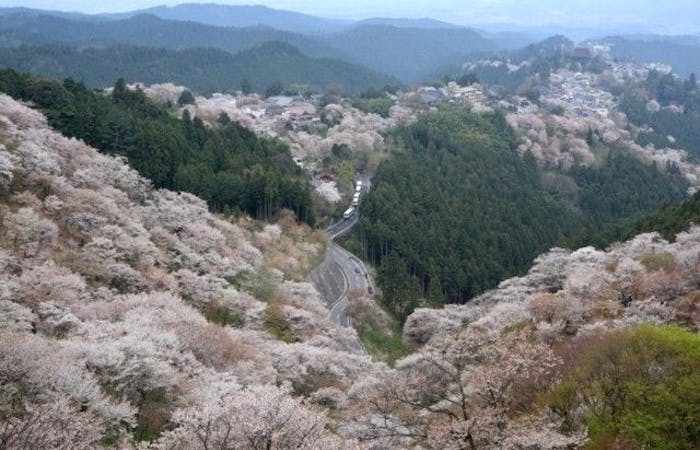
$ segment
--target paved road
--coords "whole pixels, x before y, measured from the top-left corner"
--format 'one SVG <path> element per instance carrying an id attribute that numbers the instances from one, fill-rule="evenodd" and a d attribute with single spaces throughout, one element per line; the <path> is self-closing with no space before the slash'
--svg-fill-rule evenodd
<path id="1" fill-rule="evenodd" d="M 359 221 L 356 213 L 351 219 L 343 220 L 329 226 L 326 230 L 329 240 L 324 261 L 311 272 L 309 276 L 310 281 L 314 284 L 329 308 L 329 318 L 342 327 L 352 327 L 351 321 L 346 312 L 348 292 L 355 290 L 360 290 L 367 293 L 373 292 L 366 268 L 362 262 L 351 253 L 334 243 L 334 239 L 343 234 L 347 233 Z M 358 338 L 352 345 L 352 350 L 359 352 L 365 352 Z M 369 187 L 369 179 L 363 179 L 363 194 Z"/>
<path id="2" fill-rule="evenodd" d="M 342 248 L 330 242 L 327 255 L 334 265 L 343 273 L 346 289 L 340 296 L 336 297 L 336 301 L 330 304 L 330 316 L 333 321 L 343 326 L 351 326 L 350 320 L 346 313 L 347 301 L 347 296 L 350 291 L 358 290 L 362 292 L 368 292 L 368 288 L 369 284 L 364 267 L 356 257 Z"/>

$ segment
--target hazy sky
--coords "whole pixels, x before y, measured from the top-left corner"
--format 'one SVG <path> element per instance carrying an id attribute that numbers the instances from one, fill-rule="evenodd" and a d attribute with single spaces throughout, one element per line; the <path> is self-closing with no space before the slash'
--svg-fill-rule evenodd
<path id="1" fill-rule="evenodd" d="M 290 10 L 328 17 L 356 19 L 371 17 L 430 17 L 461 24 L 508 23 L 523 25 L 556 24 L 566 25 L 614 27 L 620 25 L 632 25 L 667 32 L 700 32 L 700 0 L 390 0 L 266 0 L 248 1 L 214 0 L 213 3 L 228 4 L 263 4 L 270 7 Z M 0 6 L 23 6 L 33 8 L 67 10 L 93 13 L 124 11 L 165 4 L 172 5 L 188 2 L 184 0 L 105 0 L 101 1 L 87 0 L 28 0 L 22 1 L 0 0 Z"/>

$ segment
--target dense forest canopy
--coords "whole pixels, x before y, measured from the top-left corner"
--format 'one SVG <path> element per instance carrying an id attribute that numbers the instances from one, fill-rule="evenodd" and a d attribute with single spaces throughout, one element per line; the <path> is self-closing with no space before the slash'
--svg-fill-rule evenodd
<path id="1" fill-rule="evenodd" d="M 81 84 L 68 79 L 62 84 L 37 78 L 10 70 L 0 71 L 0 90 L 18 99 L 33 102 L 45 113 L 51 126 L 68 136 L 76 137 L 106 153 L 125 156 L 131 165 L 158 187 L 191 192 L 207 200 L 214 211 L 243 211 L 257 218 L 270 218 L 282 208 L 292 209 L 302 221 L 315 223 L 308 181 L 293 162 L 288 147 L 275 140 L 259 138 L 251 131 L 222 117 L 220 127 L 209 128 L 197 117 L 191 118 L 186 112 L 182 119 L 172 117 L 165 108 L 150 101 L 143 93 L 127 89 L 123 80 L 117 82 L 110 97 L 91 91 Z"/>
<path id="2" fill-rule="evenodd" d="M 642 162 L 639 158 L 621 149 L 612 148 L 607 150 L 597 149 L 602 153 L 600 162 L 595 166 L 573 166 L 567 174 L 575 181 L 578 188 L 576 203 L 589 223 L 596 228 L 615 221 L 639 218 L 642 214 L 650 212 L 667 203 L 681 201 L 686 195 L 688 185 L 676 165 L 668 164 L 664 172 L 660 171 L 654 164 Z"/>
<path id="3" fill-rule="evenodd" d="M 644 82 L 630 88 L 622 95 L 619 104 L 620 109 L 627 115 L 630 121 L 637 125 L 648 125 L 650 130 L 640 133 L 638 140 L 641 145 L 652 143 L 659 148 L 667 147 L 680 148 L 688 151 L 690 155 L 696 158 L 700 158 L 700 90 L 697 83 L 696 77 L 693 73 L 685 80 L 678 78 L 671 73 L 665 74 L 652 70 Z M 657 104 L 649 104 L 652 99 Z"/>
<path id="4" fill-rule="evenodd" d="M 251 90 L 261 92 L 274 83 L 280 83 L 284 86 L 299 84 L 319 92 L 332 85 L 342 92 L 354 94 L 369 88 L 380 88 L 386 84 L 398 84 L 397 80 L 367 68 L 336 59 L 307 57 L 292 45 L 277 41 L 270 41 L 235 54 L 216 48 L 166 49 L 123 44 L 91 47 L 50 44 L 0 48 L 0 66 L 61 80 L 67 78 L 78 80 L 93 88 L 102 88 L 113 84 L 117 75 L 129 82 L 157 83 L 166 81 L 187 86 L 199 92 L 227 92 L 236 90 L 242 78 L 249 80 Z"/>
<path id="5" fill-rule="evenodd" d="M 513 140 L 501 114 L 478 116 L 454 110 L 446 110 L 422 118 L 417 124 L 395 131 L 394 138 L 404 150 L 382 165 L 373 183 L 373 188 L 363 204 L 359 232 L 366 256 L 380 267 L 380 279 L 388 308 L 403 320 L 412 310 L 420 297 L 427 296 L 433 305 L 440 305 L 446 301 L 461 302 L 494 285 L 507 276 L 527 268 L 534 256 L 554 243 L 561 234 L 571 230 L 577 220 L 573 209 L 557 201 L 540 187 L 537 167 L 533 158 L 521 159 L 513 149 Z"/>
<path id="6" fill-rule="evenodd" d="M 663 172 L 620 149 L 606 149 L 595 166 L 574 168 L 565 174 L 575 185 L 576 195 L 568 197 L 541 183 L 542 173 L 531 154 L 519 155 L 514 148 L 514 138 L 500 113 L 479 116 L 451 109 L 421 117 L 416 124 L 396 130 L 391 137 L 396 143 L 397 153 L 381 166 L 373 182 L 373 188 L 362 205 L 359 230 L 350 245 L 379 267 L 379 279 L 387 307 L 402 321 L 423 300 L 437 306 L 447 302 L 464 302 L 508 277 L 527 269 L 536 255 L 556 244 L 565 245 L 575 242 L 580 245 L 609 242 L 594 236 L 596 231 L 626 224 L 663 205 L 683 198 L 686 186 L 675 167 Z"/>
<path id="7" fill-rule="evenodd" d="M 625 237 L 631 237 L 644 232 L 658 231 L 666 239 L 673 240 L 679 232 L 687 230 L 692 224 L 700 225 L 700 193 L 697 193 L 690 198 L 679 204 L 670 204 L 651 214 L 641 219 L 628 230 Z"/>

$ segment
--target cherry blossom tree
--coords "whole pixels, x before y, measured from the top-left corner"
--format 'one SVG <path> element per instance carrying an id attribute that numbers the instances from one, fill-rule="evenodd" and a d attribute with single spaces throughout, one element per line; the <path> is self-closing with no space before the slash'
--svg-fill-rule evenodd
<path id="1" fill-rule="evenodd" d="M 4 190 L 8 189 L 13 179 L 13 173 L 15 166 L 13 160 L 12 155 L 4 151 L 4 147 L 0 145 L 0 187 Z"/>
<path id="2" fill-rule="evenodd" d="M 7 449 L 55 449 L 59 450 L 88 449 L 93 449 L 105 430 L 90 412 L 85 412 L 73 406 L 65 398 L 51 403 L 28 403 L 23 406 L 23 411 L 17 414 L 3 417 L 0 421 L 0 448 Z"/>
<path id="3" fill-rule="evenodd" d="M 315 408 L 306 405 L 300 400 L 289 396 L 290 389 L 287 384 L 279 388 L 272 386 L 252 386 L 237 392 L 233 392 L 212 403 L 180 410 L 174 414 L 173 419 L 179 426 L 172 431 L 165 433 L 155 447 L 162 449 L 219 449 L 224 450 L 233 448 L 257 450 L 268 449 L 286 449 L 290 448 L 303 449 L 342 448 L 343 444 L 341 440 L 328 431 L 329 420 Z"/>
<path id="4" fill-rule="evenodd" d="M 10 278 L 7 284 L 10 291 L 10 298 L 15 301 L 31 308 L 36 308 L 41 302 L 53 302 L 60 305 L 68 305 L 78 302 L 81 298 L 86 287 L 84 280 L 79 276 L 64 268 L 56 266 L 52 260 L 41 265 L 35 266 L 23 271 L 21 275 Z"/>
<path id="5" fill-rule="evenodd" d="M 9 219 L 12 228 L 11 237 L 13 245 L 26 257 L 36 256 L 40 252 L 50 248 L 56 240 L 58 236 L 58 228 L 55 223 L 48 219 L 42 218 L 37 212 L 30 208 L 22 208 Z"/>
<path id="6" fill-rule="evenodd" d="M 520 420 L 519 415 L 542 415 L 533 405 L 533 396 L 547 388 L 555 372 L 557 360 L 547 346 L 530 343 L 524 335 L 493 336 L 477 327 L 470 327 L 456 339 L 448 338 L 398 362 L 393 374 L 380 382 L 372 389 L 359 412 L 360 419 L 356 430 L 362 439 L 373 441 L 377 440 L 391 446 L 411 444 L 432 448 L 474 449 L 479 448 L 522 448 L 521 439 L 528 429 L 530 435 L 542 429 L 527 420 Z M 543 448 L 566 448 L 582 438 L 577 434 L 568 437 L 555 432 L 556 424 L 550 424 L 546 429 L 559 444 L 553 446 L 542 441 Z"/>
<path id="7" fill-rule="evenodd" d="M 0 329 L 7 331 L 18 331 L 31 332 L 34 328 L 37 318 L 37 317 L 30 309 L 16 303 L 5 299 L 11 297 L 6 293 L 4 294 L 0 291 Z"/>

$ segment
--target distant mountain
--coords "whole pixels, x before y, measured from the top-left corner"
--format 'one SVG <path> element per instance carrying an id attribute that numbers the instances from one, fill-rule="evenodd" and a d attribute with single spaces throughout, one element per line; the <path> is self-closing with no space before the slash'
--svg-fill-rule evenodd
<path id="1" fill-rule="evenodd" d="M 633 41 L 656 42 L 662 42 L 683 45 L 700 46 L 700 35 L 669 35 L 647 34 L 631 34 L 629 35 L 621 35 L 620 37 Z"/>
<path id="2" fill-rule="evenodd" d="M 48 10 L 42 10 L 20 7 L 0 8 L 0 15 L 21 14 L 32 16 L 45 15 L 70 19 L 99 22 L 104 21 L 124 20 L 141 15 L 151 15 L 166 20 L 192 22 L 219 27 L 247 27 L 260 26 L 304 34 L 317 34 L 337 32 L 347 28 L 368 25 L 385 25 L 401 28 L 448 29 L 465 28 L 462 26 L 428 18 L 411 19 L 407 18 L 371 18 L 358 21 L 333 19 L 314 16 L 286 10 L 270 8 L 262 5 L 227 5 L 212 3 L 186 3 L 169 7 L 165 5 L 119 13 L 108 13 L 92 15 Z"/>
<path id="3" fill-rule="evenodd" d="M 196 47 L 215 48 L 236 53 L 270 41 L 284 42 L 295 47 L 308 56 L 335 58 L 366 66 L 376 71 L 394 76 L 406 84 L 421 81 L 437 67 L 457 61 L 464 61 L 469 54 L 480 51 L 493 50 L 498 46 L 474 30 L 466 28 L 430 29 L 422 28 L 402 28 L 386 25 L 366 25 L 353 27 L 340 32 L 314 36 L 272 29 L 267 27 L 227 28 L 192 22 L 182 22 L 162 19 L 151 15 L 138 15 L 127 19 L 100 21 L 78 21 L 46 15 L 18 13 L 0 16 L 0 47 L 18 46 L 25 44 L 65 44 L 95 47 L 122 44 L 179 49 Z"/>
<path id="4" fill-rule="evenodd" d="M 482 37 L 478 32 L 467 28 L 441 29 L 403 28 L 386 25 L 364 25 L 351 28 L 342 32 L 329 35 L 324 42 L 350 58 L 354 62 L 365 65 L 381 72 L 393 75 L 407 83 L 417 82 L 432 74 L 435 68 L 446 65 L 454 61 L 464 61 L 468 55 L 477 52 L 496 49 L 495 43 Z"/>
<path id="5" fill-rule="evenodd" d="M 535 43 L 513 50 L 477 53 L 459 63 L 441 67 L 434 73 L 434 77 L 440 77 L 446 75 L 459 77 L 466 73 L 474 74 L 482 83 L 498 90 L 503 94 L 516 92 L 520 89 L 524 82 L 533 76 L 566 67 L 573 62 L 571 56 L 575 43 L 560 34 Z M 528 89 L 537 87 L 530 85 Z"/>
<path id="6" fill-rule="evenodd" d="M 356 94 L 371 87 L 376 89 L 380 89 L 387 85 L 401 85 L 400 81 L 395 78 L 362 66 L 336 59 L 328 58 L 313 59 L 306 56 L 290 45 L 279 42 L 268 42 L 257 47 L 241 52 L 235 56 L 235 64 L 242 77 L 248 78 L 254 86 L 261 90 L 263 86 L 267 86 L 274 81 L 281 81 L 287 84 L 309 84 L 318 88 L 324 88 L 332 84 L 337 86 L 341 92 Z"/>
<path id="7" fill-rule="evenodd" d="M 700 36 L 694 40 L 692 36 L 664 37 L 657 37 L 651 40 L 648 36 L 644 38 L 616 37 L 607 38 L 603 41 L 611 46 L 612 57 L 639 62 L 660 62 L 672 66 L 674 73 L 686 78 L 690 73 L 700 74 Z"/>
<path id="8" fill-rule="evenodd" d="M 59 80 L 70 78 L 81 81 L 90 87 L 99 88 L 113 85 L 116 79 L 122 77 L 129 82 L 141 81 L 148 84 L 169 81 L 187 86 L 199 92 L 230 91 L 238 88 L 241 80 L 247 78 L 255 91 L 262 92 L 272 83 L 280 82 L 284 85 L 299 84 L 320 90 L 330 85 L 335 85 L 343 92 L 354 94 L 369 88 L 381 88 L 388 84 L 398 84 L 397 80 L 365 68 L 338 60 L 309 58 L 289 44 L 278 42 L 269 42 L 234 55 L 218 49 L 195 48 L 179 50 L 172 50 L 123 45 L 94 48 L 79 48 L 71 46 L 47 45 L 0 48 L 0 66 L 50 77 Z"/>
<path id="9" fill-rule="evenodd" d="M 513 51 L 508 54 L 510 58 L 514 60 L 514 62 L 520 62 L 534 58 L 552 55 L 553 54 L 569 54 L 573 51 L 574 43 L 564 35 L 556 35 Z"/>
<path id="10" fill-rule="evenodd" d="M 480 24 L 479 28 L 491 33 L 514 33 L 531 36 L 532 40 L 541 40 L 553 35 L 564 35 L 569 39 L 576 42 L 593 39 L 600 39 L 615 34 L 649 33 L 649 28 L 644 26 L 630 25 L 606 25 L 602 23 L 595 27 L 587 25 L 570 24 L 566 25 L 562 24 L 548 24 L 532 26 L 509 23 L 492 23 L 490 24 Z"/>
<path id="11" fill-rule="evenodd" d="M 499 50 L 511 50 L 518 49 L 536 42 L 539 40 L 536 35 L 523 32 L 512 31 L 504 31 L 494 32 L 478 29 L 477 32 L 484 38 L 490 41 L 492 41 Z"/>
<path id="12" fill-rule="evenodd" d="M 452 29 L 465 28 L 465 27 L 429 18 L 410 19 L 408 18 L 371 18 L 356 22 L 351 25 L 355 27 L 369 25 L 383 25 L 402 28 L 442 29 Z"/>
<path id="13" fill-rule="evenodd" d="M 337 50 L 332 49 L 314 38 L 295 33 L 264 27 L 230 28 L 216 27 L 193 22 L 180 22 L 161 19 L 151 15 L 141 15 L 122 20 L 104 21 L 78 21 L 52 16 L 21 13 L 0 15 L 0 46 L 16 46 L 24 44 L 76 44 L 92 46 L 122 44 L 180 49 L 196 47 L 204 47 L 217 48 L 235 53 L 269 41 L 282 41 L 294 46 L 311 57 L 339 57 Z"/>
<path id="14" fill-rule="evenodd" d="M 0 8 L 0 16 L 25 16 L 29 17 L 44 16 L 49 16 L 62 18 L 71 20 L 90 21 L 103 21 L 99 16 L 89 15 L 77 12 L 68 12 L 53 10 L 42 10 L 23 7 L 7 7 L 5 8 Z"/>
<path id="15" fill-rule="evenodd" d="M 336 31 L 346 26 L 349 22 L 345 21 L 322 18 L 294 12 L 269 8 L 265 6 L 205 4 L 188 3 L 175 6 L 161 6 L 120 14 L 105 15 L 109 17 L 122 19 L 142 14 L 150 14 L 166 20 L 189 21 L 223 27 L 239 27 L 264 26 L 282 30 L 303 33 L 318 33 Z"/>

